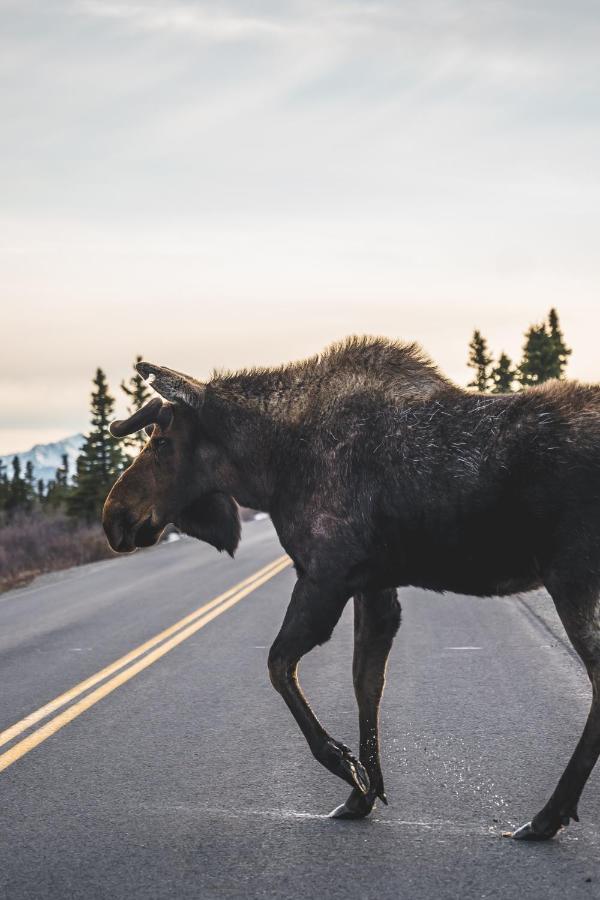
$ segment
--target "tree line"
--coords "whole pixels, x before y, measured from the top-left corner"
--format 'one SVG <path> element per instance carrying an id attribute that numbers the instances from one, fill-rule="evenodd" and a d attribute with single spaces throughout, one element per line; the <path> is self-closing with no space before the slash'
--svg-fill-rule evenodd
<path id="1" fill-rule="evenodd" d="M 488 348 L 487 342 L 478 329 L 474 331 L 469 347 L 468 366 L 474 370 L 474 377 L 468 386 L 482 393 L 508 393 L 540 384 L 548 380 L 562 378 L 572 351 L 565 342 L 556 310 L 553 308 L 541 323 L 530 326 L 524 337 L 523 353 L 521 361 L 515 366 L 506 353 L 502 352 L 495 361 Z"/>
<path id="2" fill-rule="evenodd" d="M 35 510 L 51 512 L 64 511 L 75 520 L 90 522 L 98 520 L 104 500 L 113 483 L 130 463 L 133 453 L 143 447 L 145 440 L 144 434 L 133 435 L 121 440 L 110 435 L 109 426 L 114 417 L 115 398 L 111 395 L 104 370 L 98 368 L 94 377 L 91 398 L 91 426 L 81 449 L 72 479 L 67 455 L 63 454 L 61 465 L 57 468 L 54 479 L 46 484 L 42 479 L 35 480 L 33 464 L 29 460 L 23 472 L 18 455 L 13 458 L 10 473 L 0 461 L 0 520 L 10 520 L 16 513 L 30 513 Z M 132 414 L 150 399 L 150 391 L 137 372 L 128 382 L 122 381 L 120 385 L 128 400 L 128 413 Z M 143 358 L 138 355 L 136 363 Z"/>

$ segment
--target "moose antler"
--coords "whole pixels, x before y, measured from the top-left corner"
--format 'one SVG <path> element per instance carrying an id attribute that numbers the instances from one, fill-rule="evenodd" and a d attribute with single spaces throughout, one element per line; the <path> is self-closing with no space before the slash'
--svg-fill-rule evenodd
<path id="1" fill-rule="evenodd" d="M 110 424 L 109 429 L 112 436 L 120 438 L 132 434 L 151 424 L 158 424 L 164 431 L 170 424 L 173 417 L 173 410 L 171 404 L 164 402 L 160 397 L 155 397 L 131 416 L 128 419 L 115 421 Z"/>

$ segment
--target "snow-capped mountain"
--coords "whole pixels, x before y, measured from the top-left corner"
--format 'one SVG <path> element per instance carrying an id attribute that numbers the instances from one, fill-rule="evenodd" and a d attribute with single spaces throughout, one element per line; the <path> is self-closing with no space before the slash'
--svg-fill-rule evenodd
<path id="1" fill-rule="evenodd" d="M 70 481 L 76 472 L 76 461 L 85 438 L 83 434 L 76 434 L 53 443 L 36 445 L 27 451 L 0 456 L 0 461 L 5 464 L 9 480 L 12 476 L 12 460 L 15 455 L 19 457 L 21 465 L 21 473 L 24 474 L 27 461 L 32 460 L 36 481 L 41 478 L 45 483 L 55 478 L 56 469 L 62 464 L 62 455 L 66 453 L 68 458 Z"/>

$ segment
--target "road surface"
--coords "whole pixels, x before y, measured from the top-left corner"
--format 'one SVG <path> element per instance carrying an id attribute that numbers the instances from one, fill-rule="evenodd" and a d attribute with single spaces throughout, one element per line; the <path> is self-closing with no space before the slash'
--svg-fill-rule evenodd
<path id="1" fill-rule="evenodd" d="M 575 744 L 588 710 L 588 685 L 580 667 L 562 641 L 547 601 L 440 596 L 412 589 L 402 591 L 403 623 L 392 654 L 382 716 L 384 768 L 389 805 L 361 822 L 331 821 L 325 815 L 346 797 L 347 787 L 314 762 L 285 706 L 270 685 L 266 667 L 268 647 L 279 626 L 294 581 L 291 568 L 274 569 L 206 609 L 208 602 L 283 556 L 269 521 L 248 523 L 235 563 L 190 539 L 42 579 L 0 597 L 0 742 L 1 792 L 0 896 L 8 898 L 372 898 L 588 898 L 600 896 L 600 771 L 593 774 L 580 806 L 581 821 L 546 845 L 520 844 L 501 837 L 501 832 L 526 821 L 545 801 Z M 300 675 L 311 702 L 332 734 L 357 749 L 357 718 L 351 684 L 352 611 L 350 604 L 330 642 L 305 659 Z M 45 717 L 21 720 L 50 702 Z"/>

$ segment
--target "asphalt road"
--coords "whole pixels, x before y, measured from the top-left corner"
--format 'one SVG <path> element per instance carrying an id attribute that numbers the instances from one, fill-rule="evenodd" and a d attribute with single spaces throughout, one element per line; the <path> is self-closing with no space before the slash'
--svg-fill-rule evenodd
<path id="1" fill-rule="evenodd" d="M 165 640 L 0 746 L 0 822 L 0 896 L 8 898 L 405 898 L 587 898 L 600 896 L 600 771 L 593 774 L 580 806 L 581 820 L 547 845 L 520 844 L 501 837 L 501 832 L 526 821 L 545 801 L 576 742 L 588 709 L 588 685 L 579 665 L 563 643 L 547 599 L 482 599 L 403 590 L 403 624 L 392 654 L 382 716 L 384 769 L 390 806 L 359 822 L 331 821 L 325 815 L 346 797 L 347 788 L 313 761 L 285 706 L 270 685 L 266 669 L 267 649 L 279 626 L 293 583 L 293 570 L 284 568 L 164 653 Z M 44 579 L 0 597 L 0 728 L 4 730 L 282 555 L 269 521 L 248 523 L 235 563 L 193 540 L 185 540 Z M 357 749 L 357 718 L 351 684 L 352 612 L 350 604 L 330 643 L 312 653 L 303 663 L 301 675 L 307 696 L 333 735 Z M 25 753 L 27 737 L 92 698 L 121 673 L 124 681 Z"/>

